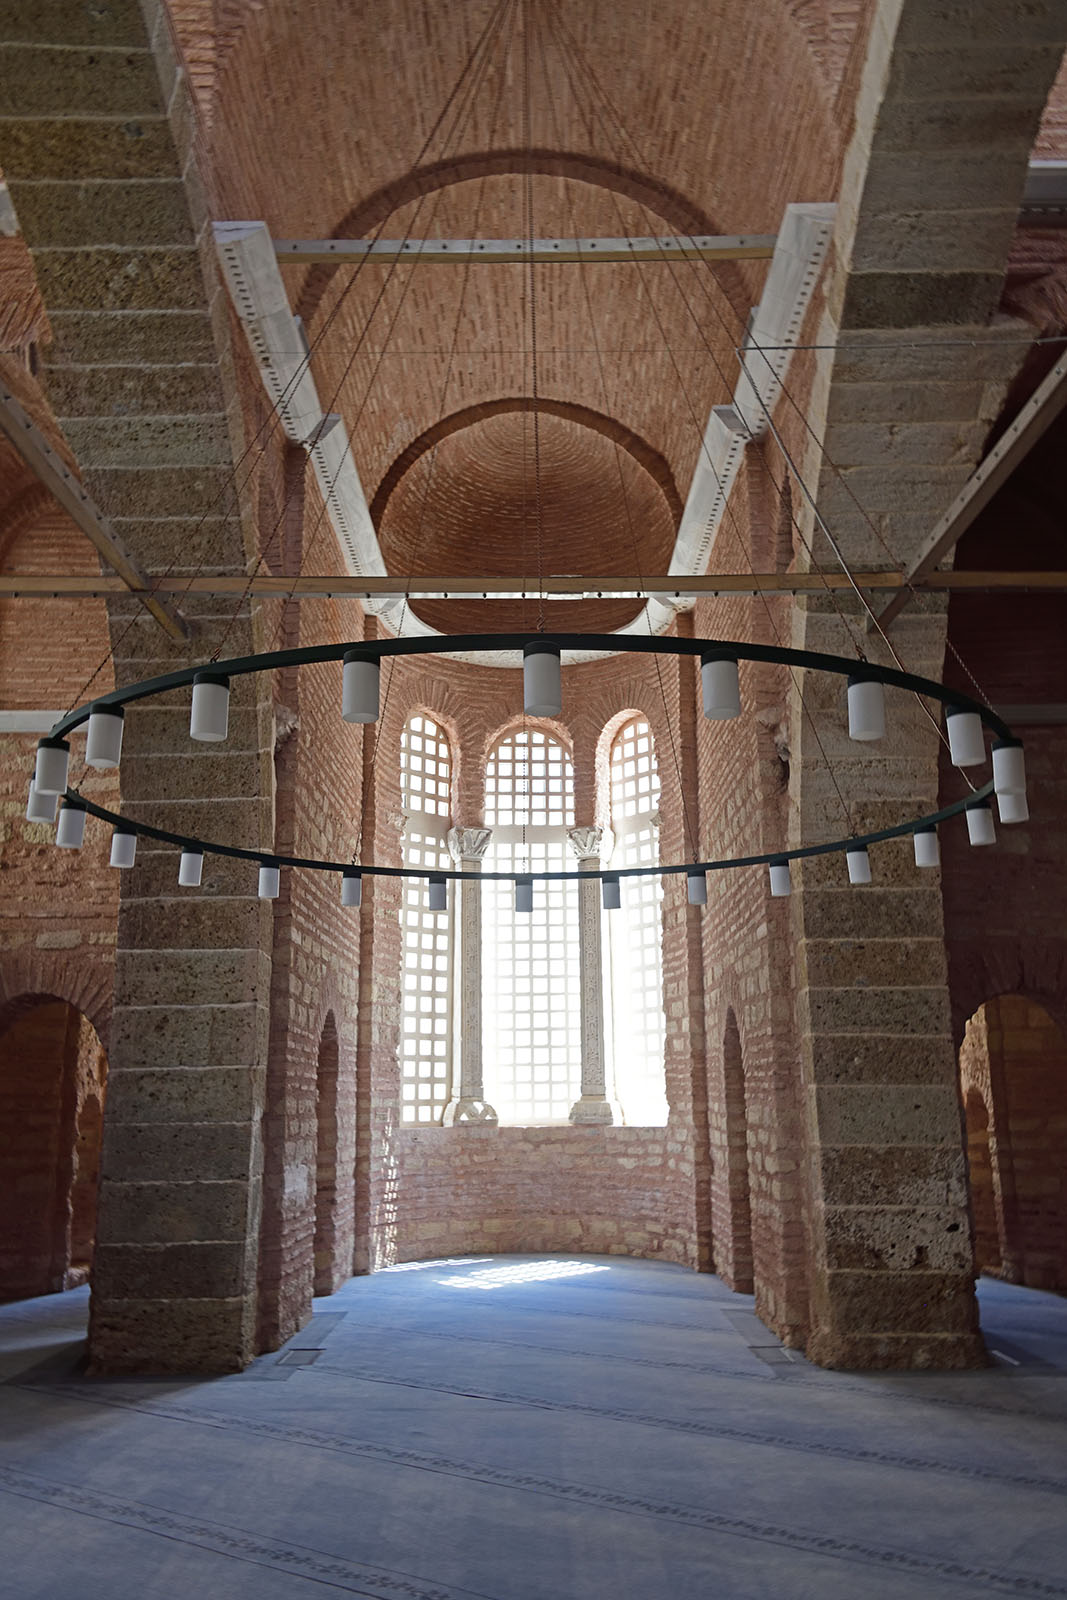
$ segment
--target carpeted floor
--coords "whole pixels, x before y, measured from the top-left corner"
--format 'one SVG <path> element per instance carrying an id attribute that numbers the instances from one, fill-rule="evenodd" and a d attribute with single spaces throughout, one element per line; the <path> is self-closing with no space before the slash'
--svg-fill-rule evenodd
<path id="1" fill-rule="evenodd" d="M 354 1281 L 317 1307 L 312 1323 L 284 1349 L 237 1377 L 206 1381 L 84 1379 L 79 1374 L 88 1290 L 0 1308 L 0 1596 L 7 1600 L 311 1600 L 331 1593 L 408 1600 L 912 1600 L 1004 1594 L 1067 1599 L 1067 1299 L 982 1280 L 983 1327 L 996 1364 L 986 1372 L 958 1374 L 837 1374 L 820 1371 L 779 1346 L 752 1314 L 750 1299 L 677 1267 L 619 1258 L 498 1257 L 411 1264 Z"/>

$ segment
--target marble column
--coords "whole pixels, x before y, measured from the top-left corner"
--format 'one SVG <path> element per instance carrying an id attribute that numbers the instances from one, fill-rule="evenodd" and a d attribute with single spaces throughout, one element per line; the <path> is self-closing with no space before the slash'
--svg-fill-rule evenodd
<path id="1" fill-rule="evenodd" d="M 442 1120 L 446 1126 L 469 1124 L 497 1124 L 497 1112 L 484 1100 L 482 1041 L 482 895 L 480 882 L 466 880 L 459 882 L 459 984 L 460 1030 L 458 1090 L 445 1108 Z M 451 828 L 447 840 L 449 849 L 458 866 L 465 871 L 479 871 L 491 839 L 491 830 L 483 827 Z"/>
<path id="2" fill-rule="evenodd" d="M 579 930 L 581 1029 L 581 1093 L 569 1113 L 570 1123 L 610 1125 L 619 1120 L 617 1109 L 607 1096 L 604 1032 L 602 940 L 601 935 L 601 893 L 599 880 L 590 879 L 579 882 Z M 580 826 L 568 830 L 568 838 L 582 871 L 598 871 L 604 830 L 596 826 Z"/>

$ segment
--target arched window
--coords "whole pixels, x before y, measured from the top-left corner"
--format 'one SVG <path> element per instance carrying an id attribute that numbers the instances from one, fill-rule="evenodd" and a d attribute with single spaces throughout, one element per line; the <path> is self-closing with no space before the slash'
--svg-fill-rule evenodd
<path id="1" fill-rule="evenodd" d="M 483 950 L 483 1045 L 486 1094 L 502 1122 L 528 1124 L 566 1121 L 581 1088 L 581 1063 L 578 911 L 576 886 L 559 881 L 535 883 L 533 914 L 515 912 L 513 882 L 504 880 L 485 883 Z M 493 831 L 487 869 L 507 872 L 575 870 L 566 832 L 574 821 L 573 772 L 569 755 L 556 739 L 538 729 L 524 729 L 504 738 L 491 753 L 486 774 L 486 823 Z"/>
<path id="2" fill-rule="evenodd" d="M 622 907 L 605 918 L 608 1004 L 612 1027 L 615 1091 L 625 1122 L 630 1125 L 665 1125 L 668 1111 L 664 1079 L 665 1025 L 662 986 L 661 880 L 657 877 L 623 879 Z M 648 723 L 637 717 L 620 729 L 612 744 L 610 764 L 611 826 L 616 839 L 611 865 L 620 867 L 657 864 L 659 860 L 658 815 L 660 784 L 653 738 Z"/>
<path id="3" fill-rule="evenodd" d="M 452 1041 L 451 1008 L 452 939 L 451 932 L 452 884 L 447 912 L 429 911 L 425 880 L 402 880 L 403 995 L 401 1052 L 401 1122 L 425 1125 L 439 1123 L 450 1094 Z M 415 714 L 406 722 L 401 742 L 401 788 L 404 813 L 403 864 L 410 867 L 444 871 L 452 866 L 447 844 L 451 807 L 451 756 L 447 735 L 428 716 Z"/>

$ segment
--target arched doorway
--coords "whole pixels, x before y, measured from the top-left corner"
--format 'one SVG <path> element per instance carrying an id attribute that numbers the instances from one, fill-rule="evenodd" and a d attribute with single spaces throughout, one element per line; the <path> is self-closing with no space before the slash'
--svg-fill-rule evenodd
<path id="1" fill-rule="evenodd" d="M 20 997 L 0 1009 L 0 1302 L 21 1299 L 74 1287 L 88 1280 L 92 1263 L 107 1064 L 104 1049 L 91 1022 L 75 1006 L 46 994 Z"/>
<path id="2" fill-rule="evenodd" d="M 736 1292 L 752 1293 L 754 1271 L 748 1143 L 748 1114 L 741 1040 L 735 1013 L 732 1008 L 727 1011 L 723 1045 L 725 1140 L 730 1236 L 730 1255 L 729 1272 L 723 1262 L 722 1274 Z"/>
<path id="3" fill-rule="evenodd" d="M 337 1104 L 339 1053 L 337 1030 L 333 1014 L 328 1013 L 319 1042 L 316 1085 L 316 1149 L 314 1203 L 313 1293 L 318 1296 L 332 1294 L 349 1273 L 338 1269 L 337 1255 L 338 1167 L 338 1139 Z"/>
<path id="4" fill-rule="evenodd" d="M 967 1023 L 960 1055 L 960 1082 L 967 1138 L 968 1166 L 975 1234 L 976 1270 L 1039 1289 L 1067 1289 L 1067 1037 L 1045 1007 L 1022 994 L 1001 995 L 983 1004 Z"/>

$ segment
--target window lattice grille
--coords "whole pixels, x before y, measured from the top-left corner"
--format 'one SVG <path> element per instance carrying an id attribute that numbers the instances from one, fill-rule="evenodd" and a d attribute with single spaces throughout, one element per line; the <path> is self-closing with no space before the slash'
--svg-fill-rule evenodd
<path id="1" fill-rule="evenodd" d="M 662 885 L 659 877 L 623 879 L 622 907 L 607 917 L 608 986 L 612 1023 L 615 1090 L 628 1125 L 663 1125 L 667 1118 L 664 1073 L 665 1024 L 662 989 Z M 660 797 L 660 785 L 653 738 L 647 721 L 635 719 L 622 728 L 612 744 L 610 767 L 612 827 L 617 840 L 612 864 L 620 867 L 657 864 L 660 856 L 656 813 Z"/>
<path id="2" fill-rule="evenodd" d="M 484 884 L 483 1043 L 487 1095 L 503 1122 L 528 1124 L 565 1121 L 580 1090 L 581 1066 L 578 915 L 577 886 L 559 881 L 535 883 L 533 914 L 515 914 L 513 883 L 488 881 Z M 498 744 L 487 765 L 486 822 L 494 829 L 488 868 L 505 872 L 571 870 L 576 867 L 567 839 L 567 828 L 573 824 L 573 774 L 569 755 L 557 741 L 538 730 L 523 730 Z"/>
<path id="3" fill-rule="evenodd" d="M 452 884 L 449 888 L 449 910 L 437 913 L 428 910 L 425 880 L 402 880 L 401 925 L 403 952 L 403 985 L 401 1055 L 401 1122 L 408 1124 L 438 1124 L 451 1093 Z M 403 846 L 403 865 L 442 871 L 452 866 L 446 840 L 451 806 L 451 754 L 446 734 L 426 716 L 413 716 L 406 724 L 401 742 L 401 792 L 407 818 Z"/>

